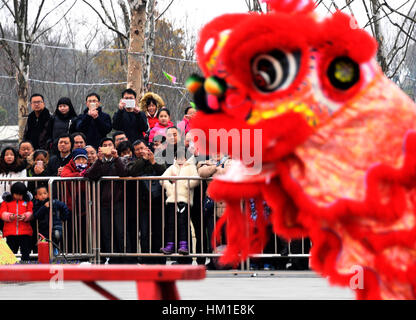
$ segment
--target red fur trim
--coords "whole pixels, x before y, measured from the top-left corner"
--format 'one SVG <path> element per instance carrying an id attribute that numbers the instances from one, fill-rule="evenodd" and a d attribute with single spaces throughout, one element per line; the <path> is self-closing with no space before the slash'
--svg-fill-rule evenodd
<path id="1" fill-rule="evenodd" d="M 253 198 L 258 196 L 261 192 L 260 183 L 236 183 L 219 180 L 214 179 L 210 184 L 207 191 L 208 195 L 214 200 L 219 201 L 237 201 L 243 199 Z"/>
<path id="2" fill-rule="evenodd" d="M 241 210 L 240 205 L 240 201 L 227 202 L 227 206 L 219 224 L 216 228 L 214 234 L 216 238 L 225 219 L 227 220 L 226 231 L 227 245 L 219 261 L 222 264 L 235 266 L 245 257 L 247 257 L 250 246 L 248 234 L 248 228 L 247 217 Z M 232 221 L 232 223 L 228 222 Z"/>
<path id="3" fill-rule="evenodd" d="M 368 268 L 364 268 L 363 281 L 364 279 L 363 289 L 356 289 L 356 299 L 361 300 L 379 300 L 381 299 L 380 292 L 380 280 L 376 273 Z"/>
<path id="4" fill-rule="evenodd" d="M 264 199 L 268 205 L 272 208 L 270 219 L 273 226 L 273 231 L 280 236 L 287 238 L 300 238 L 307 235 L 306 229 L 297 221 L 299 209 L 288 195 L 281 187 L 278 179 L 273 179 L 271 183 L 263 187 L 263 191 Z"/>
<path id="5" fill-rule="evenodd" d="M 336 261 L 338 253 L 342 247 L 341 243 L 341 239 L 333 232 L 329 230 L 321 230 L 310 233 L 313 238 L 313 245 L 311 248 L 311 253 L 310 264 L 313 269 L 317 272 L 321 273 L 324 275 L 328 274 L 328 270 L 332 274 Z"/>
<path id="6" fill-rule="evenodd" d="M 307 13 L 311 12 L 315 8 L 315 4 L 312 0 L 308 0 L 306 4 L 307 5 L 302 5 L 306 2 L 302 0 L 288 0 L 284 1 L 280 0 L 266 0 L 267 4 L 271 11 L 272 10 L 277 12 L 296 13 Z"/>
<path id="7" fill-rule="evenodd" d="M 352 29 L 352 18 L 344 13 L 338 11 L 319 25 L 320 30 L 316 40 L 316 44 L 317 48 L 324 48 L 328 55 L 330 52 L 333 57 L 346 55 L 358 63 L 363 63 L 369 61 L 376 54 L 377 48 L 377 42 L 365 31 L 361 29 Z"/>
<path id="8" fill-rule="evenodd" d="M 263 199 L 259 197 L 255 199 L 255 207 L 257 215 L 254 221 L 251 218 L 250 223 L 250 233 L 249 235 L 250 247 L 249 254 L 261 252 L 264 248 L 266 246 L 269 235 L 267 227 L 268 226 L 268 222 L 264 212 Z M 246 210 L 248 215 L 251 215 L 250 208 L 250 203 L 246 200 Z"/>
<path id="9" fill-rule="evenodd" d="M 338 101 L 345 101 L 356 95 L 362 87 L 364 80 L 364 70 L 360 67 L 360 80 L 348 90 L 340 90 L 333 87 L 328 78 L 327 71 L 330 64 L 335 58 L 345 56 L 350 58 L 360 65 L 371 60 L 375 55 L 377 48 L 377 42 L 364 30 L 351 28 L 352 21 L 350 16 L 338 11 L 328 19 L 320 26 L 322 30 L 315 46 L 319 48 L 320 54 L 318 65 L 318 71 L 324 92 L 333 100 Z"/>
<path id="10" fill-rule="evenodd" d="M 416 187 L 416 131 L 408 131 L 405 136 L 404 141 L 405 158 L 404 160 L 403 167 L 401 171 L 399 180 L 408 188 L 412 188 Z"/>

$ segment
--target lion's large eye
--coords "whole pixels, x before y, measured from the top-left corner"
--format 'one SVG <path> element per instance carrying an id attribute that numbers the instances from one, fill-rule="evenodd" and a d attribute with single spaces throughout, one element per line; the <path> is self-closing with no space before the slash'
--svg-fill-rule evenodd
<path id="1" fill-rule="evenodd" d="M 360 79 L 360 69 L 358 64 L 354 61 L 348 57 L 336 57 L 330 64 L 327 71 L 327 75 L 331 83 L 336 89 L 343 90 L 347 90 L 354 86 Z"/>
<path id="2" fill-rule="evenodd" d="M 274 50 L 266 54 L 260 54 L 252 60 L 252 74 L 254 83 L 257 89 L 267 93 L 287 89 L 293 82 L 299 70 L 300 64 L 300 52 L 286 52 L 278 50 Z"/>

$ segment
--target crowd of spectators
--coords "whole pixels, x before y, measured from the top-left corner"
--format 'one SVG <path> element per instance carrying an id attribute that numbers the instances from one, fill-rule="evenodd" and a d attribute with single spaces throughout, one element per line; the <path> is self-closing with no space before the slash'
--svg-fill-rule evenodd
<path id="1" fill-rule="evenodd" d="M 190 121 L 196 111 L 191 107 L 185 108 L 183 120 L 176 127 L 171 120 L 169 110 L 160 96 L 152 92 L 146 93 L 138 102 L 135 90 L 127 89 L 122 92 L 120 101 L 112 118 L 103 111 L 98 93 L 87 94 L 84 111 L 78 116 L 69 98 L 64 97 L 59 100 L 52 116 L 45 107 L 44 97 L 40 94 L 33 94 L 29 100 L 33 111 L 29 115 L 23 138 L 17 149 L 8 146 L 2 150 L 0 157 L 0 178 L 12 178 L 60 176 L 65 178 L 83 177 L 95 182 L 105 176 L 118 177 L 161 177 L 160 180 L 101 181 L 99 198 L 100 251 L 106 253 L 138 253 L 163 253 L 167 255 L 175 253 L 185 256 L 191 252 L 200 253 L 209 253 L 213 250 L 211 237 L 215 222 L 222 214 L 226 205 L 213 202 L 206 193 L 207 181 L 198 178 L 210 178 L 224 173 L 233 161 L 224 154 L 201 155 L 195 146 L 190 128 Z M 62 220 L 70 224 L 76 203 L 85 203 L 86 185 L 82 184 L 81 189 L 73 190 L 71 184 L 67 182 L 65 201 L 56 199 L 58 194 L 49 195 L 46 181 L 25 182 L 28 193 L 32 195 L 33 213 L 27 220 L 33 232 L 29 234 L 32 251 L 36 251 L 37 232 L 47 232 L 49 225 L 49 198 L 53 197 L 53 241 L 62 246 Z M 0 180 L 0 194 L 10 194 L 13 182 Z M 163 259 L 159 257 L 140 257 L 139 263 L 163 263 Z M 137 262 L 137 260 L 110 256 L 109 263 Z M 86 232 L 85 207 L 79 208 L 82 232 Z M 25 239 L 23 258 L 27 260 L 27 244 L 29 240 Z M 1 215 L 0 226 L 14 222 L 4 219 Z M 198 263 L 208 263 L 204 258 L 197 258 Z M 12 245 L 15 249 L 17 244 L 13 241 Z M 81 243 L 83 250 L 87 243 Z"/>

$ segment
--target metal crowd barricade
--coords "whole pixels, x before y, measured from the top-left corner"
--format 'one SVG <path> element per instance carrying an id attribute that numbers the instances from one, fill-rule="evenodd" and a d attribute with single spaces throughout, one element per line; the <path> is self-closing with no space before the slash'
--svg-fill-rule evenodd
<path id="1" fill-rule="evenodd" d="M 175 250 L 173 254 L 167 255 L 160 253 L 160 247 L 154 248 L 154 242 L 159 243 L 161 247 L 165 246 L 166 195 L 163 184 L 161 188 L 161 196 L 156 200 L 152 199 L 152 181 L 172 180 L 170 181 L 186 180 L 189 188 L 191 180 L 198 180 L 200 184 L 193 189 L 199 189 L 199 197 L 194 199 L 195 203 L 191 206 L 191 193 L 187 193 L 187 238 L 189 254 L 185 257 L 215 259 L 221 255 L 210 248 L 210 234 L 211 230 L 207 224 L 211 222 L 214 229 L 218 219 L 217 214 L 217 203 L 212 217 L 206 217 L 204 211 L 204 202 L 205 196 L 204 183 L 207 179 L 196 177 L 175 177 L 143 176 L 141 177 L 104 177 L 97 181 L 93 181 L 83 178 L 40 177 L 14 178 L 4 178 L 0 181 L 12 183 L 17 181 L 30 182 L 35 182 L 35 186 L 43 181 L 46 185 L 50 194 L 49 221 L 53 221 L 52 200 L 56 198 L 71 206 L 71 220 L 63 223 L 63 234 L 60 248 L 67 259 L 87 259 L 95 263 L 102 263 L 105 258 L 119 257 L 126 258 L 165 258 L 169 260 L 174 260 L 184 256 L 177 253 L 179 241 L 175 241 Z M 285 257 L 306 258 L 310 256 L 305 247 L 305 242 L 302 238 L 300 252 L 293 252 L 291 241 L 288 245 L 288 255 L 282 255 L 277 249 L 278 237 L 273 233 L 274 250 L 253 255 L 240 264 L 242 270 L 250 268 L 250 259 L 277 258 Z M 102 245 L 101 228 L 102 194 L 111 187 L 110 216 L 110 252 L 104 252 Z M 114 240 L 116 236 L 114 229 L 114 218 L 120 212 L 115 212 L 115 208 L 122 208 L 122 250 L 114 249 Z M 178 227 L 177 222 L 178 204 L 175 200 L 174 235 L 178 239 Z M 151 213 L 154 208 L 160 208 L 160 221 L 156 221 Z M 114 193 L 116 188 L 122 194 L 121 203 L 115 203 Z M 128 203 L 127 194 L 135 199 L 134 208 Z M 147 243 L 143 236 L 147 228 L 148 250 L 144 250 L 143 245 Z M 49 234 L 44 236 L 52 240 L 52 223 L 49 223 Z M 162 239 L 152 242 L 156 230 Z M 142 201 L 143 193 L 148 193 L 147 199 L 148 203 Z M 129 234 L 131 230 L 130 223 L 134 224 L 133 237 Z M 54 257 L 51 243 L 50 242 L 50 258 Z M 146 212 L 143 208 L 147 206 L 148 220 L 144 219 Z M 148 190 L 141 184 L 147 181 L 149 186 Z M 178 186 L 175 182 L 175 193 Z M 36 256 L 36 249 L 32 255 Z M 143 221 L 148 224 L 143 226 Z"/>
<path id="2" fill-rule="evenodd" d="M 111 249 L 109 253 L 102 250 L 100 232 L 101 232 L 100 219 L 100 199 L 97 200 L 97 235 L 96 262 L 103 261 L 103 257 L 145 257 L 162 257 L 173 260 L 183 256 L 178 253 L 178 241 L 175 241 L 175 249 L 173 254 L 167 255 L 160 253 L 158 248 L 152 248 L 152 210 L 152 203 L 154 206 L 151 195 L 152 190 L 150 181 L 155 180 L 159 181 L 168 180 L 174 181 L 183 180 L 187 180 L 188 188 L 191 180 L 196 180 L 200 181 L 199 185 L 195 188 L 200 188 L 199 207 L 199 222 L 200 226 L 199 235 L 195 235 L 195 227 L 191 212 L 190 197 L 190 192 L 188 192 L 187 213 L 187 238 L 189 254 L 187 257 L 196 258 L 217 258 L 222 254 L 211 251 L 207 252 L 204 250 L 207 240 L 204 234 L 206 230 L 203 208 L 204 192 L 203 183 L 206 179 L 198 177 L 179 177 L 144 176 L 140 177 L 104 177 L 97 182 L 97 192 L 100 198 L 101 194 L 101 184 L 106 181 L 111 183 L 112 199 L 114 195 L 114 184 L 117 182 L 123 182 L 123 199 L 123 219 L 124 223 L 123 228 L 123 252 L 115 252 L 113 247 L 114 239 L 114 212 L 113 210 L 114 204 L 112 200 L 111 205 Z M 145 205 L 140 201 L 136 201 L 135 215 L 136 225 L 135 239 L 137 248 L 136 252 L 128 252 L 127 243 L 126 226 L 128 211 L 126 191 L 128 189 L 127 182 L 135 182 L 136 190 L 135 189 L 136 199 L 140 199 L 140 192 L 148 192 L 148 210 L 149 214 L 148 227 L 148 236 L 149 250 L 144 252 L 141 246 L 141 242 L 145 240 L 141 238 L 142 225 L 140 225 L 140 216 L 143 212 L 140 207 Z M 270 252 L 252 255 L 251 258 L 279 258 L 284 257 L 305 258 L 309 257 L 309 252 L 306 251 L 304 244 L 307 239 L 301 239 L 301 252 L 293 253 L 291 249 L 291 242 L 288 243 L 288 251 L 287 255 L 283 255 L 277 251 L 277 245 L 278 237 L 273 233 L 271 241 L 274 241 L 274 252 Z M 161 198 L 157 200 L 161 202 L 161 211 L 162 219 L 160 225 L 160 232 L 162 239 L 161 246 L 165 246 L 165 233 L 166 209 L 165 201 L 166 196 L 162 184 L 162 191 Z M 175 200 L 175 222 L 174 226 L 175 240 L 178 240 L 178 224 L 177 226 L 178 204 Z M 149 181 L 149 190 L 141 190 L 140 181 Z M 240 264 L 242 269 L 249 268 L 250 264 L 250 258 Z M 213 220 L 214 229 L 218 219 L 216 211 L 214 211 Z M 177 185 L 175 182 L 175 193 L 177 193 Z M 195 250 L 198 245 L 200 250 Z"/>
<path id="3" fill-rule="evenodd" d="M 88 258 L 92 260 L 95 256 L 94 249 L 96 246 L 95 236 L 96 232 L 95 216 L 96 212 L 96 200 L 95 183 L 85 178 L 73 177 L 66 178 L 56 177 L 50 177 L 48 184 L 49 193 L 55 200 L 55 198 L 67 204 L 71 212 L 71 219 L 67 223 L 63 223 L 63 239 L 61 249 L 67 259 L 83 259 Z M 52 223 L 49 223 L 49 239 L 52 239 Z M 49 209 L 50 214 L 49 221 L 53 221 L 53 216 L 52 205 Z M 50 259 L 54 254 L 50 249 Z"/>

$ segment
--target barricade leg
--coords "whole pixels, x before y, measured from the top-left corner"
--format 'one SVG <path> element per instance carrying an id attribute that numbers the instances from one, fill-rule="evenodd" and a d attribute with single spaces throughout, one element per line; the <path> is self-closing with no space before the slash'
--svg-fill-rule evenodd
<path id="1" fill-rule="evenodd" d="M 118 298 L 99 285 L 95 282 L 91 281 L 83 281 L 83 283 L 92 289 L 106 298 L 110 300 L 119 300 Z"/>
<path id="2" fill-rule="evenodd" d="M 177 289 L 175 281 L 137 281 L 137 292 L 139 300 L 179 300 L 180 298 L 179 293 Z"/>

